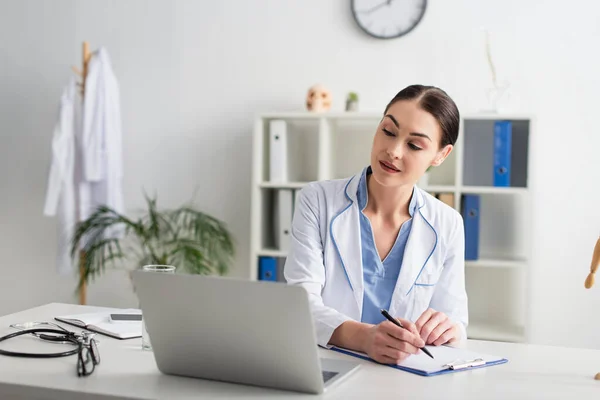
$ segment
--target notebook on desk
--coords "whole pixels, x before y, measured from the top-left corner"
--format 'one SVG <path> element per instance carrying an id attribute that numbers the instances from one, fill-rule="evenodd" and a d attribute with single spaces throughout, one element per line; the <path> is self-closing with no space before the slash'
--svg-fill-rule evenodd
<path id="1" fill-rule="evenodd" d="M 140 314 L 142 310 L 136 309 L 110 309 L 105 311 L 92 313 L 79 314 L 60 316 L 56 316 L 55 320 L 86 329 L 90 331 L 95 332 L 119 339 L 124 339 L 137 338 L 142 336 L 142 322 L 135 322 L 119 323 L 111 322 L 109 317 L 111 313 L 117 313 L 124 314 L 129 313 Z"/>
<path id="2" fill-rule="evenodd" d="M 412 355 L 403 361 L 398 365 L 389 365 L 390 367 L 402 370 L 423 376 L 432 376 L 468 370 L 502 364 L 509 361 L 504 358 L 496 356 L 478 353 L 464 349 L 447 346 L 426 346 L 435 358 L 433 359 L 422 352 Z M 336 351 L 356 357 L 375 362 L 367 355 L 363 353 L 334 346 L 330 349 Z"/>

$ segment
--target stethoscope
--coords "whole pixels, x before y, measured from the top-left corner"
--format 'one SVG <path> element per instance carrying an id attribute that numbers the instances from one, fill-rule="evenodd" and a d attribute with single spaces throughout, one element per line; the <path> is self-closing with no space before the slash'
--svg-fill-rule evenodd
<path id="1" fill-rule="evenodd" d="M 95 334 L 83 331 L 80 335 L 69 331 L 57 325 L 54 326 L 61 329 L 47 328 L 33 328 L 20 330 L 0 337 L 0 342 L 16 337 L 30 334 L 42 340 L 58 344 L 72 344 L 77 347 L 71 350 L 54 353 L 28 353 L 11 351 L 0 349 L 0 355 L 16 357 L 35 358 L 54 358 L 74 355 L 79 353 L 81 346 L 89 345 Z M 35 322 L 30 325 L 35 326 Z"/>

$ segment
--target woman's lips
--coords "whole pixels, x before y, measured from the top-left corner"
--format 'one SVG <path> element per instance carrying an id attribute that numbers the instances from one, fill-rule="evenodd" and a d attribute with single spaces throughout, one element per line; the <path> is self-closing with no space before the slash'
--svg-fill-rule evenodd
<path id="1" fill-rule="evenodd" d="M 401 172 L 400 170 L 396 168 L 393 164 L 384 161 L 380 161 L 380 164 L 385 171 L 392 173 L 396 173 Z"/>

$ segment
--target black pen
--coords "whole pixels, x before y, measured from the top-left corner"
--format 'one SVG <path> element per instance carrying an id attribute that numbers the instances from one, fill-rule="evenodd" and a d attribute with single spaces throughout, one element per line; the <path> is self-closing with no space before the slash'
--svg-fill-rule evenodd
<path id="1" fill-rule="evenodd" d="M 406 329 L 399 321 L 391 316 L 386 310 L 382 309 L 381 312 L 384 317 L 399 327 L 403 329 Z M 419 348 L 426 354 L 433 359 L 434 359 L 433 355 L 424 347 Z"/>

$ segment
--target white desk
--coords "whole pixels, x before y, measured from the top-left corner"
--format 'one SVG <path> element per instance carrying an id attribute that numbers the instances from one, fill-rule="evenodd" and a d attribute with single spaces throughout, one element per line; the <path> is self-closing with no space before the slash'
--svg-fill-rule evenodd
<path id="1" fill-rule="evenodd" d="M 293 399 L 323 399 L 376 398 L 455 399 L 600 399 L 600 382 L 593 379 L 596 372 L 600 371 L 600 351 L 477 341 L 469 341 L 468 347 L 474 350 L 506 357 L 510 363 L 481 369 L 433 377 L 423 377 L 365 361 L 358 371 L 323 396 L 306 395 L 298 393 L 197 379 L 163 375 L 158 371 L 152 353 L 141 350 L 141 338 L 122 341 L 99 335 L 101 363 L 90 377 L 82 378 L 76 377 L 76 356 L 53 359 L 24 359 L 0 356 L 0 398 L 33 399 L 200 399 L 208 398 Z M 12 323 L 32 321 L 51 321 L 57 315 L 95 311 L 99 308 L 53 303 L 0 318 L 0 335 L 15 331 L 7 326 Z M 19 337 L 0 344 L 3 349 L 25 350 L 25 344 L 28 351 L 48 351 L 48 345 L 54 349 L 62 345 L 44 343 L 35 337 Z M 357 359 L 321 348 L 322 357 Z M 62 325 L 77 332 L 77 327 Z"/>

